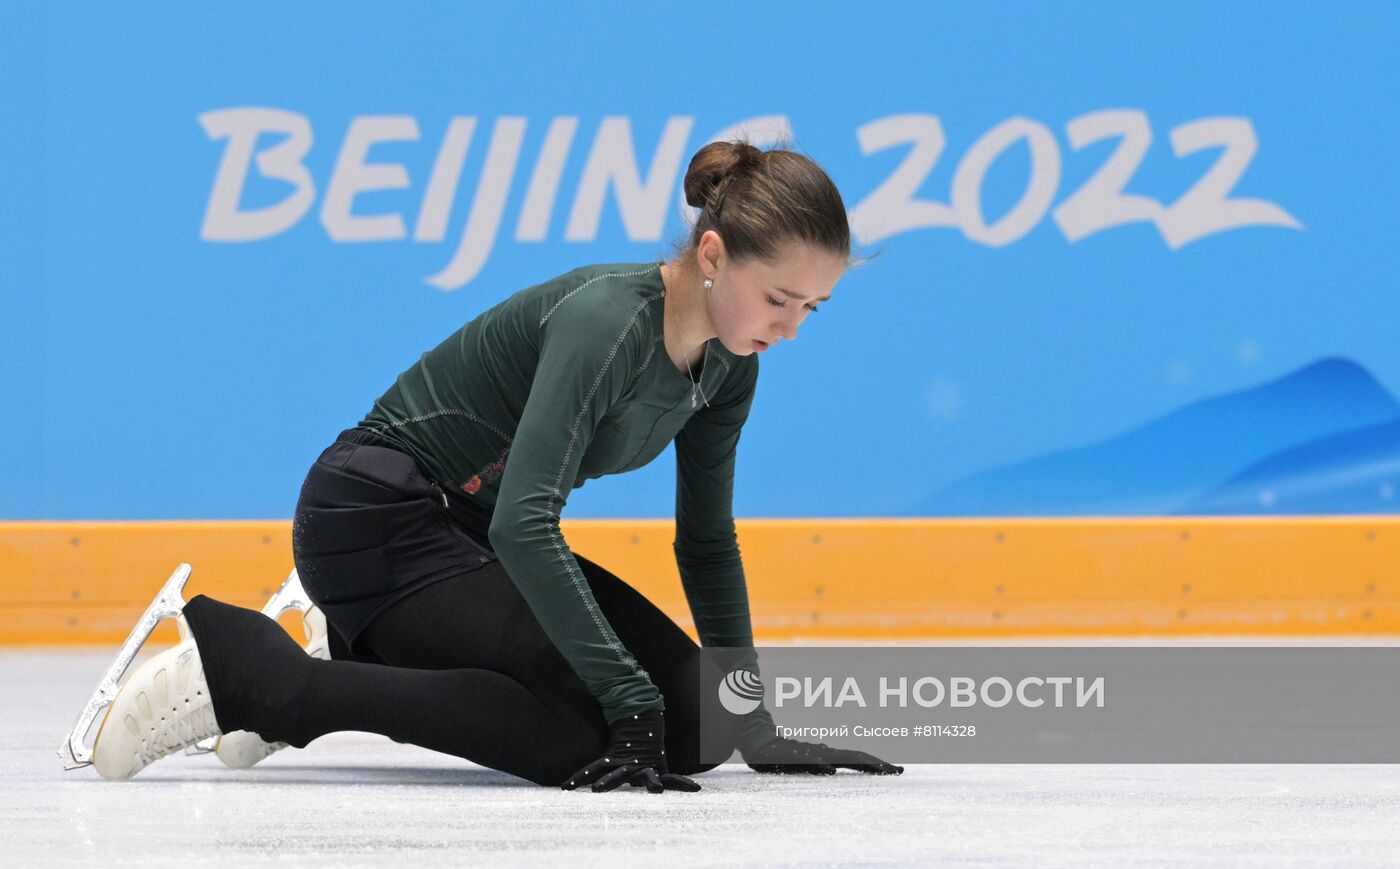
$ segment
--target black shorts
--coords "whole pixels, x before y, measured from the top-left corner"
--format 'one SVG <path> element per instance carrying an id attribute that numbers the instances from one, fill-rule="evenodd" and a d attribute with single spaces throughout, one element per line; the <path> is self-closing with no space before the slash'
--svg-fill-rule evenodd
<path id="1" fill-rule="evenodd" d="M 302 486 L 294 520 L 292 537 L 294 561 L 304 588 L 354 655 L 368 654 L 356 644 L 361 631 L 386 607 L 415 591 L 437 581 L 475 571 L 497 559 L 486 538 L 487 523 L 450 508 L 443 488 L 431 479 L 413 457 L 376 433 L 361 429 L 346 430 L 317 458 Z"/>

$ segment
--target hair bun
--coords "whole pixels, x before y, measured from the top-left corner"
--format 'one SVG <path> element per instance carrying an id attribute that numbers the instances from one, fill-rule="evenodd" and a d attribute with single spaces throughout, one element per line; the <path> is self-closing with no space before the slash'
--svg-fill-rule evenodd
<path id="1" fill-rule="evenodd" d="M 687 203 L 692 207 L 699 208 L 714 204 L 722 192 L 719 188 L 732 176 L 736 176 L 757 166 L 762 161 L 764 152 L 750 143 L 742 141 L 718 141 L 704 146 L 692 157 L 683 184 Z"/>
<path id="2" fill-rule="evenodd" d="M 693 263 L 707 237 L 717 237 L 730 262 L 774 259 L 782 245 L 795 240 L 850 262 L 850 231 L 846 207 L 838 189 L 824 170 L 807 156 L 783 146 L 762 150 L 739 135 L 735 141 L 710 142 L 693 155 L 684 179 L 685 202 L 698 210 L 690 227 L 688 245 L 676 252 L 680 261 Z"/>

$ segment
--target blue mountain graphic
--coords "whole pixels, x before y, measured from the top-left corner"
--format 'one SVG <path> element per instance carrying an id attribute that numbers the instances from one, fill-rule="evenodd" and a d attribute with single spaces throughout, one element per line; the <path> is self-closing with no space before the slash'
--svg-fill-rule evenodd
<path id="1" fill-rule="evenodd" d="M 918 515 L 1157 515 L 1174 513 L 1257 462 L 1296 444 L 1390 421 L 1400 414 L 1400 404 L 1361 366 L 1346 358 L 1326 358 L 1259 386 L 1195 402 L 1154 421 L 1107 440 L 976 473 L 914 504 L 908 512 Z"/>
<path id="2" fill-rule="evenodd" d="M 1400 417 L 1379 425 L 1365 427 L 1295 445 L 1261 460 L 1210 493 L 1187 506 L 1182 513 L 1213 515 L 1234 514 L 1363 514 L 1400 512 Z"/>

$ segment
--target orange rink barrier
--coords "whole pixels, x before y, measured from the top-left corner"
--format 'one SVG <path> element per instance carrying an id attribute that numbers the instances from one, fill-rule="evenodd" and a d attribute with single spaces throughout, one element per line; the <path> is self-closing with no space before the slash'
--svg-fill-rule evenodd
<path id="1" fill-rule="evenodd" d="M 978 638 L 1233 635 L 1400 635 L 1400 516 L 1335 517 L 962 519 L 750 519 L 737 522 L 748 582 L 756 642 L 897 641 Z M 292 568 L 289 521 L 152 522 L 0 522 L 0 645 L 119 643 L 175 566 L 188 561 L 194 569 L 185 597 L 201 593 L 255 609 L 261 605 Z M 572 548 L 627 580 L 695 636 L 671 549 L 675 526 L 671 520 L 564 520 L 562 527 Z"/>

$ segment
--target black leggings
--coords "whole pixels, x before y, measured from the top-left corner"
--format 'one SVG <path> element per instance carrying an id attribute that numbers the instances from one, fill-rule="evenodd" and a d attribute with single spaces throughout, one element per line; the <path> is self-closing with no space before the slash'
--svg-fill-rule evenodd
<path id="1" fill-rule="evenodd" d="M 545 785 L 556 785 L 602 753 L 609 732 L 600 706 L 541 629 L 499 564 L 461 577 L 436 582 L 396 602 L 370 623 L 362 639 L 383 664 L 310 658 L 271 618 L 200 595 L 184 611 L 198 644 L 220 729 L 253 731 L 266 739 L 303 747 L 318 736 L 345 730 L 366 731 L 453 755 Z M 667 753 L 672 771 L 692 775 L 717 766 L 699 763 L 697 675 L 702 664 L 697 645 L 661 611 L 616 577 L 581 557 L 579 562 L 601 607 L 627 647 L 649 673 L 664 697 Z"/>
<path id="2" fill-rule="evenodd" d="M 380 608 L 353 640 L 356 660 L 313 660 L 271 618 L 199 595 L 183 611 L 199 648 L 218 723 L 225 733 L 239 728 L 301 748 L 323 734 L 348 730 L 370 732 L 453 755 L 545 785 L 557 785 L 603 752 L 609 731 L 600 705 L 543 631 L 499 561 L 473 562 L 470 571 L 430 581 Z M 699 687 L 710 666 L 695 643 L 671 619 L 622 580 L 587 559 L 575 555 L 599 605 L 622 641 L 655 682 L 665 701 L 666 751 L 671 771 L 692 775 L 718 766 L 699 762 Z M 332 656 L 349 656 L 343 640 L 332 644 Z"/>

